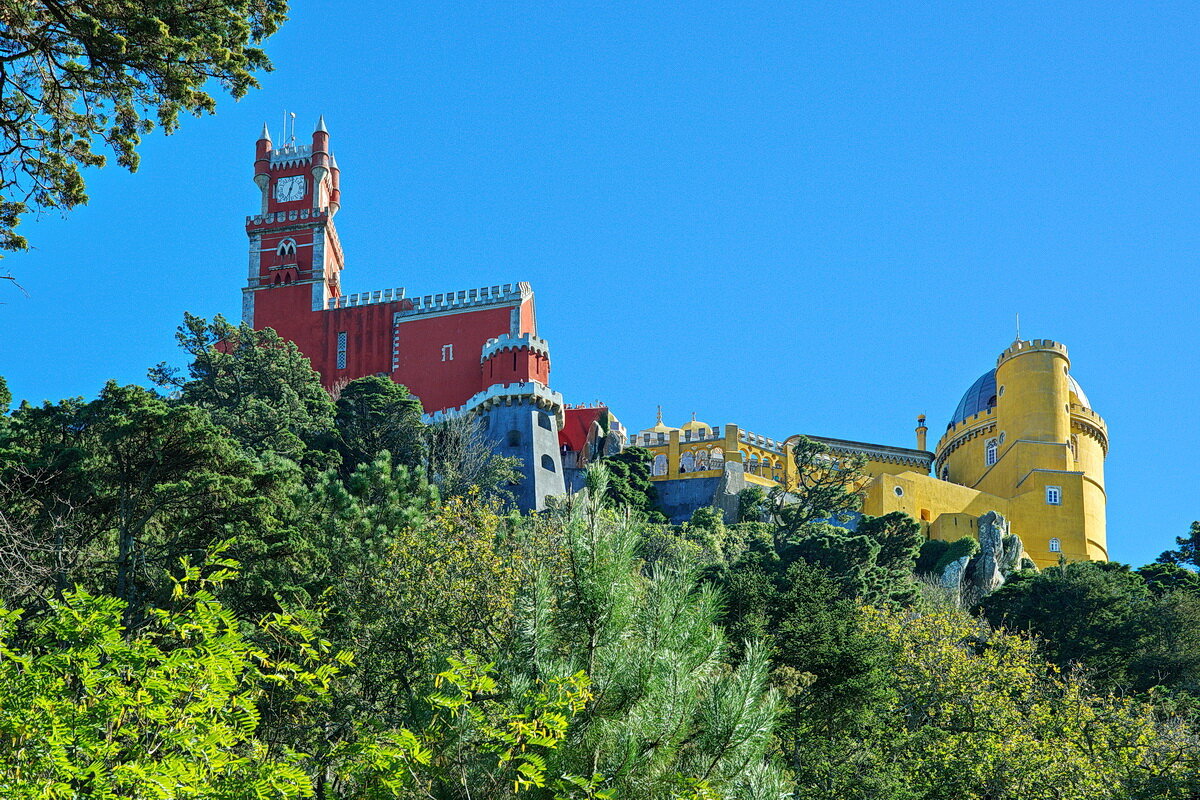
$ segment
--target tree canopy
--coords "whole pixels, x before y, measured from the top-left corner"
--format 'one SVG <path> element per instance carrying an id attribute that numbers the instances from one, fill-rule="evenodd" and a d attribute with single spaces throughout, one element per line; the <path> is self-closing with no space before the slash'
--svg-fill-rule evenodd
<path id="1" fill-rule="evenodd" d="M 6 0 L 0 3 L 0 251 L 26 249 L 28 241 L 15 230 L 27 210 L 68 210 L 88 200 L 82 169 L 105 165 L 109 149 L 120 166 L 135 172 L 139 162 L 137 147 L 143 136 L 160 126 L 168 135 L 178 129 L 180 115 L 213 113 L 217 102 L 208 90 L 212 81 L 236 100 L 258 85 L 253 73 L 272 69 L 260 43 L 275 32 L 286 17 L 287 0 L 234 0 L 200 4 L 171 0 L 85 2 L 81 0 Z"/>

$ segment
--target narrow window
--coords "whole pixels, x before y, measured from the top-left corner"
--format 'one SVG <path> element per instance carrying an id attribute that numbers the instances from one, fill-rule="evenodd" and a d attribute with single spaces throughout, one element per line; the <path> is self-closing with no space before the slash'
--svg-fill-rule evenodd
<path id="1" fill-rule="evenodd" d="M 519 447 L 521 444 L 521 433 L 517 430 L 510 430 L 507 435 L 507 443 L 509 447 Z"/>
<path id="2" fill-rule="evenodd" d="M 538 422 L 539 426 L 548 430 L 552 430 L 552 426 L 550 420 L 550 416 L 543 412 L 539 412 L 538 417 Z"/>
<path id="3" fill-rule="evenodd" d="M 512 350 L 513 364 L 513 370 L 515 373 L 518 368 L 518 355 L 516 350 Z"/>
<path id="4" fill-rule="evenodd" d="M 554 473 L 556 471 L 553 458 L 549 454 L 541 456 L 541 464 L 543 468 Z"/>
<path id="5" fill-rule="evenodd" d="M 986 443 L 985 456 L 985 464 L 988 466 L 994 465 L 998 459 L 998 443 L 996 439 L 991 439 Z"/>
<path id="6" fill-rule="evenodd" d="M 660 454 L 655 457 L 653 465 L 653 475 L 658 476 L 667 475 L 667 456 Z"/>
<path id="7" fill-rule="evenodd" d="M 1061 504 L 1061 487 L 1055 486 L 1046 486 L 1046 500 L 1047 504 L 1057 505 Z"/>
<path id="8" fill-rule="evenodd" d="M 336 365 L 337 369 L 345 369 L 347 362 L 347 332 L 342 331 L 337 334 L 337 350 Z"/>
<path id="9" fill-rule="evenodd" d="M 1051 538 L 1049 541 L 1049 551 L 1056 553 L 1061 552 L 1061 541 L 1057 538 Z"/>
<path id="10" fill-rule="evenodd" d="M 442 346 L 441 351 L 441 360 L 444 362 L 454 360 L 453 344 L 447 344 Z"/>

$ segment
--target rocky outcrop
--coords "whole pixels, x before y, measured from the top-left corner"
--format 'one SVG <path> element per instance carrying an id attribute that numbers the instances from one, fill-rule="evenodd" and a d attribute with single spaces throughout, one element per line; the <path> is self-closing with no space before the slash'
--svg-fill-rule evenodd
<path id="1" fill-rule="evenodd" d="M 950 562 L 942 568 L 940 579 L 941 585 L 952 592 L 958 602 L 970 604 L 1000 588 L 1008 575 L 1028 567 L 1033 563 L 1024 555 L 1023 544 L 1018 535 L 1011 533 L 1008 520 L 997 512 L 991 511 L 978 518 L 978 553 L 973 556 L 966 556 Z"/>

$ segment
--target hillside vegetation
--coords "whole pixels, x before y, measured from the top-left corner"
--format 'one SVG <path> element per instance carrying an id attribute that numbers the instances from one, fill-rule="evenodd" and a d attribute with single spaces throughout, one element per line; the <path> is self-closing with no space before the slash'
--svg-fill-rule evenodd
<path id="1" fill-rule="evenodd" d="M 276 335 L 188 317 L 179 337 L 192 362 L 185 371 L 151 370 L 158 390 L 109 384 L 94 398 L 21 406 L 0 418 L 0 792 L 4 798 L 541 798 L 893 800 L 1070 800 L 1200 798 L 1200 524 L 1152 566 L 1086 563 L 1013 573 L 995 594 L 967 600 L 940 587 L 936 566 L 968 545 L 926 547 L 915 522 L 901 514 L 861 518 L 853 532 L 826 522 L 858 507 L 850 479 L 777 513 L 768 497 L 747 497 L 737 525 L 704 508 L 682 527 L 657 523 L 646 454 L 635 449 L 589 471 L 587 490 L 531 517 L 508 510 L 514 463 L 492 455 L 468 421 L 424 427 L 418 401 L 382 377 L 353 381 L 330 398 L 302 355 Z"/>

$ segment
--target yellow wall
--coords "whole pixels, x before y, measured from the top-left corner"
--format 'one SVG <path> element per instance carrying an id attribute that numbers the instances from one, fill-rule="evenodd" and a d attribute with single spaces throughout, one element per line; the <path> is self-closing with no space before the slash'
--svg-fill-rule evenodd
<path id="1" fill-rule="evenodd" d="M 920 452 L 838 440 L 824 440 L 835 444 L 834 452 L 862 452 L 868 456 L 863 487 L 863 513 L 877 516 L 900 510 L 918 520 L 927 537 L 950 540 L 977 534 L 977 518 L 993 510 L 1008 518 L 1012 531 L 1022 538 L 1027 553 L 1041 568 L 1059 563 L 1060 556 L 1068 560 L 1107 559 L 1103 462 L 1108 448 L 1106 423 L 1073 392 L 1068 377 L 1070 363 L 1065 346 L 1048 340 L 1017 341 L 998 357 L 996 372 L 996 404 L 951 426 L 935 448 L 932 476 L 912 464 L 922 458 Z M 778 485 L 790 490 L 796 487 L 790 444 L 761 438 L 734 425 L 725 425 L 719 438 L 688 442 L 677 428 L 669 432 L 666 443 L 645 445 L 638 436 L 636 443 L 668 458 L 668 471 L 654 480 L 719 476 L 720 469 L 682 473 L 679 464 L 684 453 L 720 447 L 726 461 L 740 461 L 747 467 L 746 482 L 768 488 Z M 1059 504 L 1047 502 L 1047 487 L 1059 487 Z M 987 443 L 997 442 L 995 463 L 987 464 Z M 772 467 L 754 474 L 749 465 L 767 463 Z M 1059 551 L 1051 550 L 1051 540 L 1058 540 Z M 923 419 L 918 428 L 919 438 L 923 432 Z"/>

